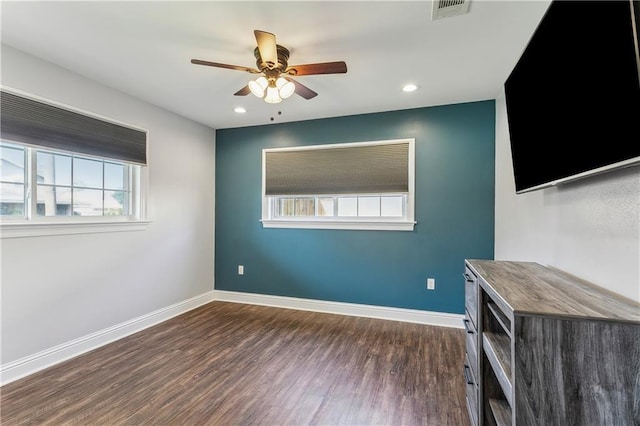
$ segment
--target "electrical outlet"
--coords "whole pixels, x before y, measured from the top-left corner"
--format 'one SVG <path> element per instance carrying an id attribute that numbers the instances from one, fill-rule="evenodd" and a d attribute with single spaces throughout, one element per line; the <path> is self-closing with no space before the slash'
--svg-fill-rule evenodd
<path id="1" fill-rule="evenodd" d="M 242 265 L 238 265 L 238 275 L 243 275 L 244 273 L 244 266 Z"/>
<path id="2" fill-rule="evenodd" d="M 427 289 L 430 290 L 434 290 L 435 288 L 435 279 L 433 278 L 428 278 L 427 281 Z"/>

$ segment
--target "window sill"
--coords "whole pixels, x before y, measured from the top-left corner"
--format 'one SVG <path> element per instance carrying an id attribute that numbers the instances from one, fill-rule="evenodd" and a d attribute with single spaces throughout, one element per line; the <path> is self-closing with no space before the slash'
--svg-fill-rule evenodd
<path id="1" fill-rule="evenodd" d="M 263 228 L 285 228 L 308 229 L 324 229 L 347 230 L 374 230 L 397 231 L 414 231 L 415 221 L 392 222 L 388 221 L 308 221 L 264 220 L 261 220 Z"/>
<path id="2" fill-rule="evenodd" d="M 26 237 L 49 236 L 96 233 L 136 231 L 142 231 L 147 229 L 149 221 L 141 221 L 125 221 L 103 222 L 99 221 L 82 223 L 76 222 L 38 222 L 4 223 L 0 224 L 0 238 L 17 238 Z"/>

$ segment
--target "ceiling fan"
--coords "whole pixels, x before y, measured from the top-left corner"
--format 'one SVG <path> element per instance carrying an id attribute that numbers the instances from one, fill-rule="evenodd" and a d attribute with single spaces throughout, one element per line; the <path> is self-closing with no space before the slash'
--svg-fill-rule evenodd
<path id="1" fill-rule="evenodd" d="M 288 49 L 276 43 L 275 35 L 266 31 L 254 30 L 257 46 L 254 50 L 257 68 L 253 68 L 213 62 L 196 59 L 192 59 L 190 63 L 242 71 L 254 74 L 263 74 L 255 80 L 250 81 L 246 86 L 233 94 L 237 96 L 244 96 L 252 93 L 270 103 L 277 103 L 295 93 L 307 100 L 317 96 L 316 92 L 290 77 L 297 76 L 347 73 L 347 67 L 344 61 L 318 63 L 288 66 L 288 61 L 290 53 Z"/>

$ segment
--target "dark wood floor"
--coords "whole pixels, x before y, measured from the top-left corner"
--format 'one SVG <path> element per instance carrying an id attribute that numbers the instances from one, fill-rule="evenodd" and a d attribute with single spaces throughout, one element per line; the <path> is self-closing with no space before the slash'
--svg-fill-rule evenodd
<path id="1" fill-rule="evenodd" d="M 4 426 L 23 424 L 42 425 L 359 425 L 468 425 L 462 369 L 464 352 L 464 332 L 458 329 L 222 302 L 214 302 L 163 323 L 0 388 L 0 423 Z"/>

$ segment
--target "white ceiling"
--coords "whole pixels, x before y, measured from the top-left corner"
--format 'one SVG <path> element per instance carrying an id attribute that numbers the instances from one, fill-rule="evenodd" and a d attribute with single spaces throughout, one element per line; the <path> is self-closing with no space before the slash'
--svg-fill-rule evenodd
<path id="1" fill-rule="evenodd" d="M 130 2 L 100 1 L 1 1 L 2 42 L 87 77 L 213 128 L 229 128 L 263 124 L 293 121 L 493 99 L 499 95 L 503 84 L 548 6 L 550 1 L 503 1 L 471 0 L 468 14 L 431 21 L 432 1 L 323 1 L 257 2 L 235 1 L 144 1 Z M 320 94 L 309 101 L 295 95 L 279 104 L 270 105 L 252 95 L 241 97 L 232 95 L 255 76 L 245 72 L 190 64 L 192 58 L 255 68 L 255 29 L 275 33 L 277 42 L 291 50 L 289 65 L 336 61 L 346 61 L 348 70 L 347 74 L 302 76 L 295 79 Z M 400 88 L 410 81 L 421 87 L 414 93 L 403 93 Z M 241 115 L 233 112 L 235 106 L 244 106 L 248 111 Z"/>

